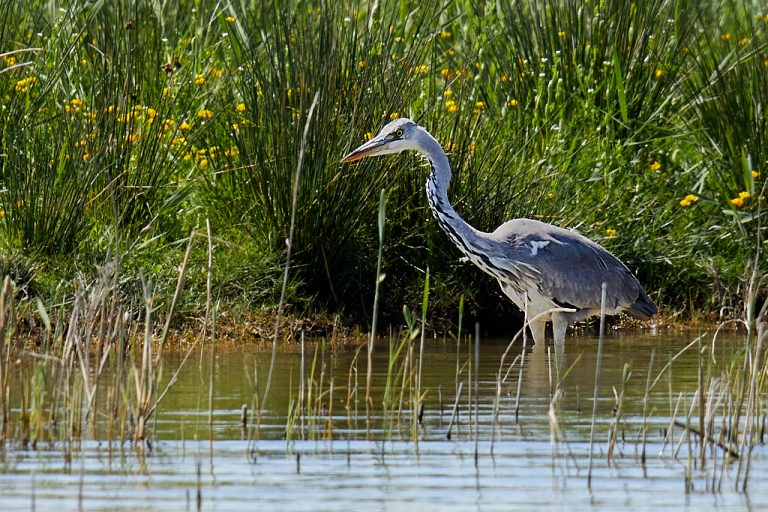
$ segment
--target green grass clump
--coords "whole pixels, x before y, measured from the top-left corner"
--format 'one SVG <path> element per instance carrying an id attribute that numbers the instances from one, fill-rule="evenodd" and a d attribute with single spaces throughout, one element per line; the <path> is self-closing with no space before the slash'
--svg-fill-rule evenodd
<path id="1" fill-rule="evenodd" d="M 75 275 L 94 276 L 97 267 L 119 258 L 127 293 L 141 298 L 138 276 L 151 273 L 158 288 L 172 294 L 187 237 L 210 220 L 215 248 L 213 289 L 225 303 L 248 308 L 274 303 L 291 215 L 293 179 L 310 104 L 316 92 L 320 98 L 309 129 L 298 195 L 289 299 L 306 307 L 345 311 L 363 322 L 370 318 L 376 269 L 378 200 L 381 189 L 387 192 L 387 230 L 383 250 L 381 318 L 399 320 L 403 304 L 416 305 L 429 267 L 432 317 L 451 319 L 459 296 L 466 297 L 468 312 L 504 319 L 512 310 L 491 279 L 458 260 L 459 253 L 431 219 L 424 192 L 425 171 L 413 155 L 340 166 L 339 159 L 391 118 L 408 115 L 427 127 L 447 149 L 455 172 L 450 193 L 457 210 L 474 226 L 489 231 L 511 217 L 528 216 L 579 230 L 604 245 L 636 270 L 651 295 L 673 314 L 721 310 L 740 317 L 765 295 L 765 262 L 758 256 L 764 239 L 765 125 L 768 13 L 738 0 L 623 2 L 450 2 L 444 5 L 403 0 L 326 2 L 180 2 L 163 4 L 126 0 L 54 6 L 51 2 L 0 0 L 0 14 L 17 22 L 0 27 L 0 238 L 5 262 L 21 261 L 34 271 L 26 282 L 35 292 L 57 298 L 74 287 Z M 181 313 L 195 314 L 206 301 L 206 250 L 195 244 Z"/>

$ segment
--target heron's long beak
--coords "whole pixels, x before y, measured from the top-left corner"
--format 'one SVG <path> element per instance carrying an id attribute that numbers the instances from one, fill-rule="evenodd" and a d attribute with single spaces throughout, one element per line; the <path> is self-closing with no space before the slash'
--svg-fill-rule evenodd
<path id="1" fill-rule="evenodd" d="M 387 141 L 383 139 L 374 138 L 360 146 L 345 156 L 341 161 L 341 163 L 350 163 L 367 157 L 376 155 L 378 151 Z"/>

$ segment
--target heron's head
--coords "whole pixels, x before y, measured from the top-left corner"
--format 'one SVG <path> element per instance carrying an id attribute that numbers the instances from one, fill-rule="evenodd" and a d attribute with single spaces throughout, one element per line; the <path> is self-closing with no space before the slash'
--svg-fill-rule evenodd
<path id="1" fill-rule="evenodd" d="M 376 156 L 397 153 L 407 150 L 418 148 L 416 138 L 418 133 L 419 127 L 416 123 L 407 118 L 398 118 L 385 125 L 377 135 L 351 152 L 342 159 L 342 163 L 347 163 L 356 161 L 371 156 Z"/>

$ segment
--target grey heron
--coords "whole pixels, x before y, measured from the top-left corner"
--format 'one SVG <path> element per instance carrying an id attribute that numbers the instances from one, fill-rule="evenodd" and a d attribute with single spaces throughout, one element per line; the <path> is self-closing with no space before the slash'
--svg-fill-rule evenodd
<path id="1" fill-rule="evenodd" d="M 607 250 L 581 234 L 550 224 L 531 219 L 521 218 L 507 221 L 492 232 L 483 232 L 472 227 L 459 216 L 448 199 L 448 188 L 451 177 L 451 168 L 447 157 L 440 144 L 428 131 L 408 118 L 399 118 L 390 122 L 376 135 L 343 158 L 342 163 L 352 162 L 371 156 L 393 154 L 408 150 L 417 151 L 429 161 L 431 168 L 426 187 L 429 206 L 439 225 L 467 258 L 498 281 L 503 291 L 530 318 L 529 326 L 535 344 L 544 341 L 546 323 L 551 320 L 555 342 L 562 344 L 569 324 L 600 314 L 602 286 L 606 282 L 606 314 L 613 315 L 621 312 L 645 321 L 657 312 L 657 307 L 649 298 L 636 278 L 625 265 Z"/>

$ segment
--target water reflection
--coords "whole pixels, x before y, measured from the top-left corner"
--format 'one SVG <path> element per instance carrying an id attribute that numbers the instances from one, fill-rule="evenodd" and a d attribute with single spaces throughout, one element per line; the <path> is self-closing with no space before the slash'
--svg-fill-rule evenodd
<path id="1" fill-rule="evenodd" d="M 676 417 L 685 417 L 698 385 L 699 353 L 693 349 L 672 360 L 695 336 L 644 336 L 613 335 L 606 337 L 600 379 L 595 455 L 591 491 L 585 486 L 598 339 L 574 337 L 564 345 L 511 346 L 502 366 L 507 340 L 483 340 L 477 374 L 479 395 L 475 397 L 471 345 L 430 341 L 423 359 L 421 422 L 415 421 L 413 404 L 417 350 L 406 364 L 407 348 L 391 367 L 387 342 L 382 341 L 374 359 L 373 404 L 364 402 L 365 363 L 356 346 L 307 347 L 304 415 L 296 414 L 301 380 L 301 356 L 299 350 L 279 352 L 268 403 L 258 404 L 269 366 L 269 351 L 228 350 L 206 351 L 187 362 L 176 385 L 161 404 L 153 423 L 154 451 L 140 453 L 125 444 L 106 445 L 101 438 L 75 446 L 71 464 L 66 465 L 63 445 L 34 452 L 7 447 L 2 457 L 0 504 L 3 510 L 72 508 L 103 509 L 195 509 L 199 490 L 203 507 L 223 510 L 247 507 L 269 510 L 372 509 L 508 510 L 518 508 L 655 510 L 662 507 L 678 510 L 768 507 L 768 460 L 764 446 L 754 448 L 749 495 L 734 492 L 733 465 L 724 467 L 718 448 L 709 448 L 705 467 L 688 458 L 688 444 L 682 428 L 665 445 L 665 435 L 679 395 L 684 399 Z M 737 337 L 718 344 L 716 361 L 707 365 L 707 375 L 718 376 L 744 342 Z M 607 460 L 608 443 L 615 420 L 616 395 L 621 389 L 626 364 L 631 373 L 626 384 L 615 459 Z M 647 462 L 642 464 L 636 452 L 644 423 L 650 425 L 646 433 Z M 670 361 L 671 371 L 666 370 L 644 404 L 649 373 L 654 379 Z M 459 389 L 457 413 L 450 442 L 446 436 Z M 164 361 L 169 374 L 181 362 L 180 353 Z M 685 476 L 691 466 L 694 492 L 685 494 Z M 706 492 L 722 472 L 724 480 L 718 493 Z M 473 406 L 477 401 L 479 438 L 475 444 Z M 244 440 L 241 424 L 242 405 L 249 409 Z M 208 408 L 211 375 L 214 379 L 212 409 Z"/>

